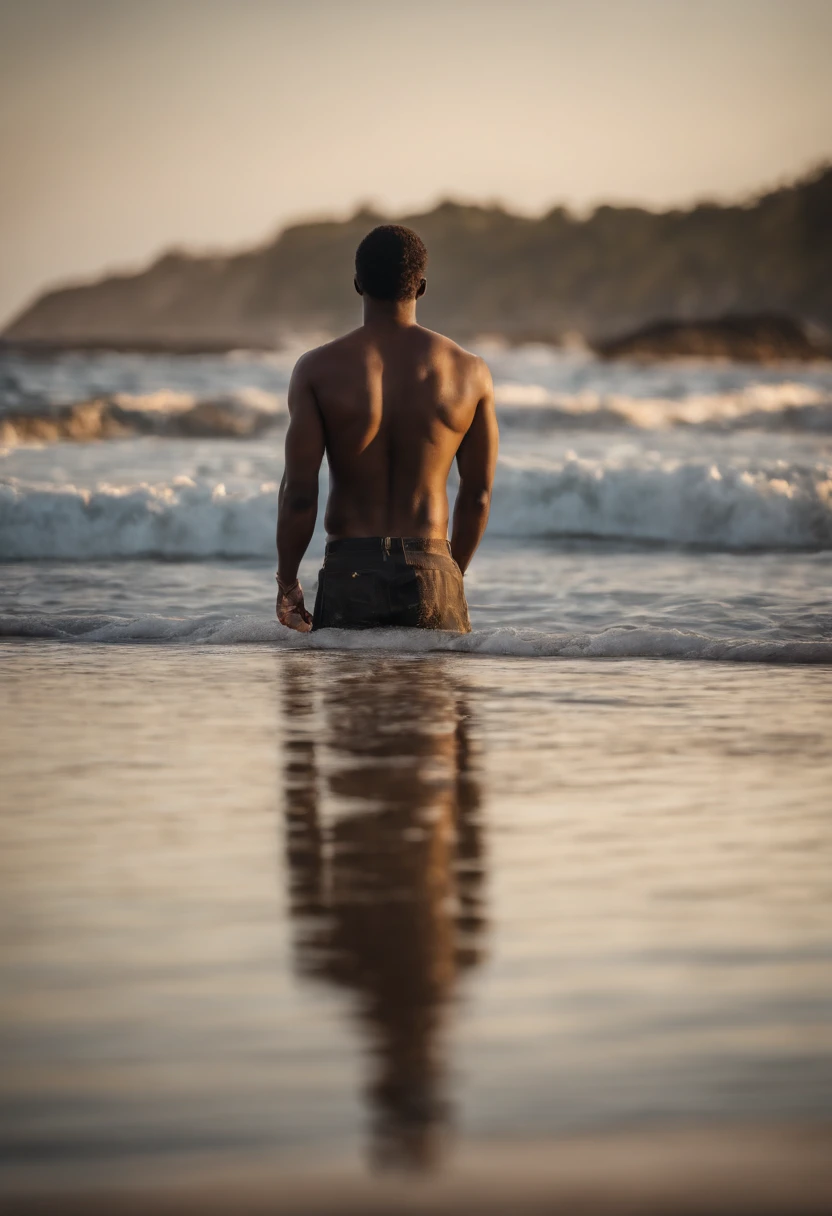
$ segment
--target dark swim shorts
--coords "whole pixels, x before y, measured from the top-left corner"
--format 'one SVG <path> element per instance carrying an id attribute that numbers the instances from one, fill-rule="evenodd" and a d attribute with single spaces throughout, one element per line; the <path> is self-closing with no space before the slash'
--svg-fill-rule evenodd
<path id="1" fill-rule="evenodd" d="M 461 570 L 451 556 L 448 540 L 374 537 L 329 541 L 326 546 L 324 564 L 320 573 L 313 619 L 313 630 L 325 628 L 364 629 L 379 627 L 402 626 L 470 633 L 470 624 Z"/>

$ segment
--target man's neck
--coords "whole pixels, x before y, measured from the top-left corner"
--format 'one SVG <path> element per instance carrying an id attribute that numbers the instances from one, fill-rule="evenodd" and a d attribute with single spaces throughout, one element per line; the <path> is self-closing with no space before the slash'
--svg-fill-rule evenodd
<path id="1" fill-rule="evenodd" d="M 416 298 L 397 301 L 380 300 L 364 295 L 363 300 L 363 317 L 365 326 L 399 328 L 406 328 L 416 325 Z"/>

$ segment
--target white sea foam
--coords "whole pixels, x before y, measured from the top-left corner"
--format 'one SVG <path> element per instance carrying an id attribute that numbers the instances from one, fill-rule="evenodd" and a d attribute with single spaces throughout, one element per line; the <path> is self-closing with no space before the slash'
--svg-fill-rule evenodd
<path id="1" fill-rule="evenodd" d="M 127 410 L 136 410 L 145 413 L 175 414 L 191 409 L 202 401 L 210 403 L 218 398 L 203 398 L 192 392 L 182 392 L 164 389 L 146 393 L 133 394 L 122 392 L 114 394 L 110 399 L 117 405 Z M 284 412 L 286 408 L 285 395 L 272 393 L 254 386 L 246 386 L 235 390 L 219 400 L 233 403 L 241 407 L 273 414 Z"/>
<path id="2" fill-rule="evenodd" d="M 575 429 L 635 428 L 641 430 L 657 430 L 678 427 L 723 431 L 747 430 L 792 431 L 826 434 L 832 433 L 832 398 L 829 391 L 798 382 L 785 382 L 776 384 L 754 383 L 730 392 L 691 393 L 680 398 L 634 396 L 627 393 L 591 390 L 570 393 L 552 390 L 534 383 L 497 383 L 494 396 L 506 425 L 541 426 Z"/>
<path id="3" fill-rule="evenodd" d="M 761 466 L 671 460 L 645 454 L 636 461 L 566 459 L 558 462 L 503 457 L 498 468 L 490 527 L 491 535 L 520 538 L 579 536 L 701 546 L 715 549 L 832 548 L 832 468 L 778 462 Z M 167 484 L 100 485 L 92 491 L 69 485 L 40 485 L 12 479 L 0 484 L 0 560 L 55 559 L 72 561 L 158 557 L 171 559 L 242 558 L 268 553 L 273 545 L 277 487 L 272 481 L 251 492 L 228 492 L 222 483 L 178 478 Z"/>
<path id="4" fill-rule="evenodd" d="M 688 631 L 643 627 L 612 627 L 593 633 L 553 633 L 505 627 L 486 629 L 463 635 L 411 629 L 387 629 L 355 632 L 331 629 L 302 635 L 281 627 L 275 620 L 258 617 L 209 615 L 187 618 L 148 616 L 133 618 L 100 615 L 0 614 L 0 637 L 61 640 L 68 642 L 106 643 L 205 644 L 222 645 L 257 644 L 296 650 L 365 650 L 414 654 L 432 652 L 530 658 L 645 658 L 734 662 L 832 664 L 832 640 L 757 640 L 747 637 L 715 638 Z"/>

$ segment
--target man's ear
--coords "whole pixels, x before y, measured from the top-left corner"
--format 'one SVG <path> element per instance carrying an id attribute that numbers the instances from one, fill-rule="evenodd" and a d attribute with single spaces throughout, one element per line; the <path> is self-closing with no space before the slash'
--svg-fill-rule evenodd
<path id="1" fill-rule="evenodd" d="M 426 290 L 426 279 L 422 278 L 416 293 L 416 297 L 417 299 L 421 297 L 425 294 Z"/>
<path id="2" fill-rule="evenodd" d="M 357 293 L 361 296 L 363 296 L 363 290 L 360 285 L 357 276 L 354 280 L 354 286 Z"/>

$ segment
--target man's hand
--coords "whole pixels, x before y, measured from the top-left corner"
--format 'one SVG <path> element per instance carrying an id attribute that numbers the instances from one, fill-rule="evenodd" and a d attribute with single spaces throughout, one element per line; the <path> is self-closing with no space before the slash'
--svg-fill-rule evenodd
<path id="1" fill-rule="evenodd" d="M 303 633 L 311 631 L 312 625 L 312 617 L 305 607 L 302 588 L 298 580 L 287 586 L 278 578 L 278 591 L 276 603 L 276 616 L 281 625 Z"/>

